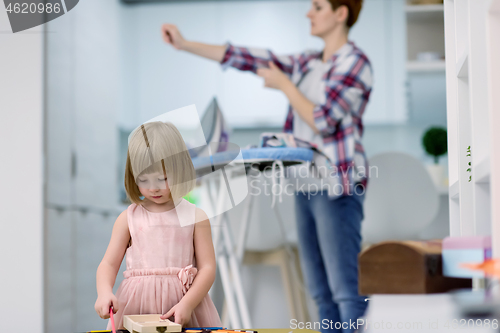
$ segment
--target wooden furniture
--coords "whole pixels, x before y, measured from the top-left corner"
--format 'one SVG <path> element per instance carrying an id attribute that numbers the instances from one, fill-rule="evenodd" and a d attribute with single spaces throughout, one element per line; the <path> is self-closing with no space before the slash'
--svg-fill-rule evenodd
<path id="1" fill-rule="evenodd" d="M 389 241 L 374 245 L 361 253 L 359 257 L 359 286 L 360 294 L 366 295 L 375 294 L 411 294 L 444 292 L 454 289 L 471 287 L 471 279 L 447 278 L 442 276 L 441 241 L 437 241 Z"/>
<path id="2" fill-rule="evenodd" d="M 123 325 L 129 332 L 134 333 L 154 333 L 177 332 L 182 332 L 182 326 L 178 324 L 167 319 L 162 321 L 160 318 L 161 314 L 150 314 L 148 315 L 127 315 L 123 317 Z"/>

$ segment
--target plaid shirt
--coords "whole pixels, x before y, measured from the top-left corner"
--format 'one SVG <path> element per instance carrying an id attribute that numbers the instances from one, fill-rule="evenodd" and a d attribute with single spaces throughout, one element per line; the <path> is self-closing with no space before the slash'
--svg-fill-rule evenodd
<path id="1" fill-rule="evenodd" d="M 338 183 L 342 185 L 342 195 L 352 194 L 353 186 L 358 183 L 367 186 L 368 162 L 361 141 L 363 131 L 362 116 L 367 105 L 372 88 L 372 72 L 371 65 L 366 55 L 350 41 L 328 60 L 330 68 L 323 77 L 325 92 L 325 103 L 315 105 L 313 113 L 316 126 L 322 137 L 324 146 L 323 151 L 330 161 L 335 173 Z M 268 62 L 273 61 L 296 85 L 310 70 L 308 63 L 315 59 L 321 59 L 322 52 L 307 52 L 296 55 L 280 56 L 276 55 L 269 50 L 239 47 L 228 44 L 223 59 L 221 63 L 224 69 L 230 66 L 240 70 L 256 72 L 258 68 L 268 67 Z M 290 105 L 283 132 L 292 133 L 294 116 Z"/>

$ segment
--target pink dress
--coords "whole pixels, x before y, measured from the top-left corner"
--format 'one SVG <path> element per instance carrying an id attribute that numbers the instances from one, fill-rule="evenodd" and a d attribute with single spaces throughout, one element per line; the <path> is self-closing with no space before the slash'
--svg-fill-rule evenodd
<path id="1" fill-rule="evenodd" d="M 117 290 L 116 296 L 119 302 L 119 310 L 114 316 L 117 329 L 123 327 L 123 316 L 131 314 L 164 314 L 180 301 L 191 285 L 197 273 L 194 252 L 194 224 L 181 227 L 177 213 L 184 219 L 195 219 L 195 206 L 184 199 L 175 209 L 166 212 L 156 213 L 150 212 L 140 205 L 132 204 L 127 208 L 128 224 L 131 237 L 131 245 L 126 251 L 126 264 L 127 270 L 123 273 L 125 278 Z M 186 327 L 207 327 L 222 326 L 218 313 L 208 293 L 192 313 L 191 319 Z"/>

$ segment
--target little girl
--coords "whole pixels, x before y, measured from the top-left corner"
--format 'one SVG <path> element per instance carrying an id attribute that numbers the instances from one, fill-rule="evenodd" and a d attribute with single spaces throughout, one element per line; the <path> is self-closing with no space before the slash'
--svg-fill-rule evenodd
<path id="1" fill-rule="evenodd" d="M 181 135 L 173 123 L 151 122 L 143 125 L 134 131 L 130 137 L 125 176 L 125 187 L 128 196 L 133 203 L 119 215 L 115 223 L 107 250 L 97 270 L 96 279 L 98 297 L 94 308 L 101 318 L 109 318 L 109 308 L 113 306 L 117 328 L 123 328 L 123 316 L 131 314 L 163 314 L 161 319 L 169 319 L 184 326 L 192 327 L 221 326 L 219 315 L 208 293 L 215 279 L 216 269 L 215 257 L 211 234 L 210 222 L 205 212 L 182 198 L 193 189 L 195 181 L 195 172 L 191 159 Z M 115 296 L 112 291 L 118 271 L 125 253 L 127 269 L 124 273 L 125 280 L 120 285 Z"/>

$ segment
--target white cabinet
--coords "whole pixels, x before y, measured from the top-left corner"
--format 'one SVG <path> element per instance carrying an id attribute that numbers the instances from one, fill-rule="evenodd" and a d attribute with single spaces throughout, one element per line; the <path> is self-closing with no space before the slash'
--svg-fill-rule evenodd
<path id="1" fill-rule="evenodd" d="M 407 4 L 405 7 L 406 29 L 406 68 L 408 76 L 408 118 L 410 124 L 421 127 L 422 133 L 430 126 L 439 126 L 446 127 L 446 98 L 445 65 L 444 19 L 443 4 Z"/>
<path id="2" fill-rule="evenodd" d="M 498 35 L 500 31 L 500 0 L 444 0 L 445 17 L 448 136 L 448 144 L 450 187 L 450 232 L 452 236 L 491 235 L 493 230 L 493 239 L 494 255 L 498 257 L 500 240 L 499 236 L 500 216 L 494 205 L 499 202 L 498 183 L 494 170 L 498 170 L 499 147 L 497 133 L 500 122 L 497 115 L 500 108 L 498 97 L 500 71 L 498 65 L 500 42 Z M 470 157 L 468 152 L 470 146 Z"/>
<path id="3" fill-rule="evenodd" d="M 45 332 L 86 331 L 106 326 L 106 322 L 99 318 L 93 308 L 96 296 L 95 273 L 109 240 L 113 223 L 118 214 L 115 208 L 118 204 L 118 183 L 123 176 L 118 176 L 118 132 L 117 125 L 120 87 L 119 64 L 120 59 L 118 38 L 120 5 L 117 1 L 88 0 L 80 3 L 76 9 L 46 25 L 45 44 L 45 76 L 46 154 L 45 247 Z"/>
<path id="4" fill-rule="evenodd" d="M 413 73 L 430 72 L 444 72 L 445 68 L 445 62 L 442 58 L 428 61 L 419 61 L 417 58 L 419 53 L 424 52 L 432 52 L 443 58 L 445 52 L 444 47 L 444 17 L 442 4 L 433 4 L 431 5 L 406 5 L 405 10 L 406 14 L 407 34 L 407 62 L 406 66 L 408 71 Z"/>
<path id="5" fill-rule="evenodd" d="M 72 285 L 74 289 L 72 307 L 73 312 L 72 323 L 73 332 L 85 332 L 91 330 L 96 330 L 105 329 L 107 321 L 100 318 L 96 313 L 94 309 L 94 304 L 97 298 L 96 283 L 96 270 L 107 248 L 116 216 L 103 216 L 102 214 L 90 213 L 85 214 L 77 214 L 73 228 L 74 236 L 72 245 L 73 249 L 73 263 L 72 267 L 73 275 Z M 119 285 L 123 279 L 123 269 L 125 265 L 125 259 L 116 279 L 114 293 L 116 293 Z"/>
<path id="6" fill-rule="evenodd" d="M 48 28 L 57 32 L 53 34 L 46 34 L 45 43 L 46 56 L 45 61 L 45 103 L 46 131 L 45 135 L 46 147 L 46 202 L 50 205 L 72 205 L 72 175 L 74 171 L 72 164 L 74 160 L 72 153 L 72 93 L 72 56 L 70 51 L 72 47 L 71 22 L 67 14 L 47 24 Z"/>
<path id="7" fill-rule="evenodd" d="M 78 205 L 108 209 L 117 205 L 117 183 L 121 179 L 117 177 L 117 144 L 118 137 L 117 120 L 120 97 L 120 71 L 119 32 L 119 4 L 114 1 L 104 1 L 93 0 L 80 3 L 71 20 L 72 24 L 72 68 L 71 72 L 73 77 L 72 88 L 72 105 L 73 119 L 72 123 L 73 151 L 76 157 L 75 165 L 74 194 L 75 201 Z"/>
<path id="8" fill-rule="evenodd" d="M 491 4 L 488 14 L 488 19 L 486 35 L 487 39 L 487 62 L 491 73 L 488 78 L 488 99 L 489 103 L 488 110 L 490 137 L 490 170 L 500 170 L 500 131 L 497 130 L 500 123 L 500 94 L 496 93 L 500 91 L 500 81 L 499 77 L 500 71 L 500 64 L 498 60 L 500 57 L 500 40 L 498 37 L 500 30 L 500 1 L 497 0 Z M 500 254 L 500 250 L 498 246 L 500 242 L 500 181 L 498 172 L 491 172 L 490 176 L 491 196 L 491 200 L 492 206 L 491 210 L 493 242 L 493 256 L 497 258 Z"/>
<path id="9" fill-rule="evenodd" d="M 49 32 L 46 38 L 46 69 L 47 159 L 47 201 L 50 207 L 59 206 L 73 206 L 104 209 L 117 206 L 117 142 L 118 136 L 117 125 L 120 79 L 119 73 L 118 30 L 118 5 L 113 2 L 99 2 L 100 10 L 110 12 L 104 17 L 95 16 L 96 5 L 97 1 L 90 1 L 79 5 L 77 10 L 46 24 Z"/>
<path id="10" fill-rule="evenodd" d="M 76 315 L 74 307 L 75 295 L 74 283 L 76 274 L 74 267 L 76 263 L 74 259 L 74 246 L 75 242 L 74 225 L 73 221 L 76 219 L 76 213 L 71 211 L 59 211 L 52 209 L 46 209 L 45 218 L 46 216 L 45 225 L 46 235 L 44 239 L 45 243 L 45 283 L 44 288 L 45 292 L 44 296 L 45 300 L 45 332 L 63 333 L 64 332 L 75 332 L 74 319 Z"/>
<path id="11" fill-rule="evenodd" d="M 103 209 L 116 206 L 117 200 L 116 187 L 119 179 L 116 174 L 117 164 L 117 122 L 120 84 L 118 43 L 109 41 L 117 41 L 118 21 L 118 4 L 111 2 L 99 2 L 95 0 L 80 4 L 77 10 L 46 24 L 48 32 L 45 39 L 46 51 L 45 63 L 46 67 L 46 83 L 45 96 L 46 100 L 47 184 L 47 202 L 50 207 L 83 207 Z M 100 16 L 94 14 L 97 7 L 108 14 Z"/>

